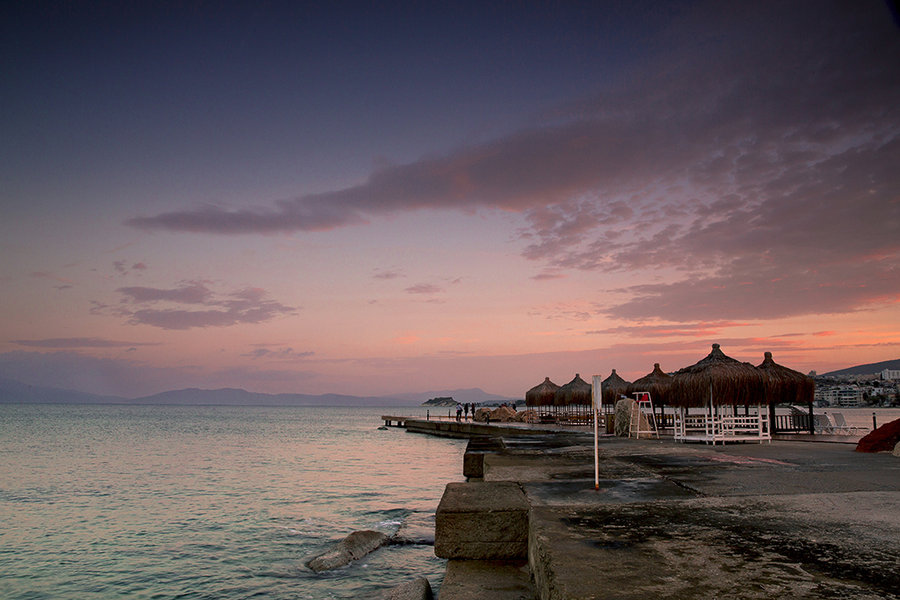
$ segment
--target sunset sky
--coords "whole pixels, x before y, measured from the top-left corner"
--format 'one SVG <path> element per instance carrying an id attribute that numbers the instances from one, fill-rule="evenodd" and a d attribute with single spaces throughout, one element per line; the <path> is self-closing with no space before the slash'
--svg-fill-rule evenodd
<path id="1" fill-rule="evenodd" d="M 0 376 L 35 384 L 134 397 L 180 387 L 241 387 L 254 391 L 371 395 L 471 387 L 516 397 L 548 376 L 557 383 L 616 370 L 628 380 L 649 373 L 656 361 L 668 372 L 696 362 L 718 341 L 727 355 L 758 364 L 769 349 L 781 365 L 821 371 L 900 357 L 900 27 L 886 2 L 627 2 L 391 3 L 392 9 L 337 2 L 3 3 L 0 22 Z"/>

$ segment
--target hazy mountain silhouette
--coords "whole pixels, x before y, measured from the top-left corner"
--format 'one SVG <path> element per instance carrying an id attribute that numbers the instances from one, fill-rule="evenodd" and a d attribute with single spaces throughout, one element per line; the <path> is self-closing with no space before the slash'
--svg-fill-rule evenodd
<path id="1" fill-rule="evenodd" d="M 352 395 L 328 394 L 313 395 L 296 393 L 271 394 L 252 392 L 239 388 L 204 389 L 192 388 L 173 390 L 135 398 L 92 394 L 74 390 L 30 385 L 16 380 L 0 377 L 0 403 L 73 404 L 136 404 L 159 405 L 306 406 L 416 406 L 434 396 L 451 396 L 458 402 L 490 402 L 510 400 L 506 397 L 487 393 L 478 388 L 361 397 Z"/>
<path id="2" fill-rule="evenodd" d="M 855 366 L 822 374 L 828 376 L 860 375 L 875 374 L 887 369 L 895 370 L 900 369 L 900 359 L 896 359 L 885 361 Z"/>

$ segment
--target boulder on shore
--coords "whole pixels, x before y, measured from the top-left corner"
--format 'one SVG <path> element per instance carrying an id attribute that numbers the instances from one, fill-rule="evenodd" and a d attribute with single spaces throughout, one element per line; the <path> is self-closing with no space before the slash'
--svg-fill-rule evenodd
<path id="1" fill-rule="evenodd" d="M 879 427 L 862 438 L 858 443 L 855 450 L 858 452 L 892 452 L 900 439 L 900 418 Z"/>
<path id="2" fill-rule="evenodd" d="M 343 566 L 368 554 L 384 544 L 388 538 L 384 533 L 372 530 L 354 531 L 330 549 L 308 561 L 307 566 L 315 572 L 319 572 L 336 568 Z"/>
<path id="3" fill-rule="evenodd" d="M 531 422 L 537 420 L 537 414 L 535 410 L 531 409 L 526 410 L 518 411 L 515 416 L 513 420 L 516 422 Z"/>
<path id="4" fill-rule="evenodd" d="M 399 585 L 383 594 L 382 598 L 385 600 L 433 600 L 433 593 L 430 584 L 425 577 L 420 577 L 416 579 Z"/>
<path id="5" fill-rule="evenodd" d="M 485 422 L 491 414 L 491 409 L 485 407 L 481 407 L 476 410 L 474 418 L 475 422 Z"/>
<path id="6" fill-rule="evenodd" d="M 517 414 L 517 412 L 506 406 L 500 406 L 491 412 L 491 421 L 502 422 L 509 422 L 514 420 Z"/>

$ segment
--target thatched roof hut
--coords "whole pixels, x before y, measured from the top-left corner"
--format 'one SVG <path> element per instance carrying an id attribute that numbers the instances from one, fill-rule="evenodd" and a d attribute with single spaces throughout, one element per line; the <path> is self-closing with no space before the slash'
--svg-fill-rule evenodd
<path id="1" fill-rule="evenodd" d="M 612 369 L 611 375 L 601 382 L 602 398 L 603 404 L 615 404 L 619 396 L 627 393 L 627 389 L 630 383 L 622 378 L 617 374 L 615 369 Z"/>
<path id="2" fill-rule="evenodd" d="M 763 374 L 750 363 L 741 362 L 727 356 L 720 350 L 719 344 L 713 344 L 709 355 L 694 365 L 680 369 L 673 378 L 668 404 L 683 407 L 707 406 L 711 401 L 714 405 L 754 405 L 765 404 L 765 380 Z"/>
<path id="3" fill-rule="evenodd" d="M 576 374 L 572 381 L 560 387 L 556 392 L 554 402 L 555 406 L 584 405 L 592 405 L 592 386 L 581 378 L 580 374 Z"/>
<path id="4" fill-rule="evenodd" d="M 786 403 L 803 405 L 813 402 L 815 385 L 813 379 L 799 372 L 774 362 L 771 351 L 764 354 L 764 361 L 756 368 L 764 374 L 767 400 L 771 404 Z"/>
<path id="5" fill-rule="evenodd" d="M 662 405 L 668 402 L 669 391 L 673 381 L 673 377 L 662 371 L 659 364 L 655 362 L 653 371 L 647 375 L 636 380 L 628 386 L 626 394 L 630 396 L 633 392 L 649 392 L 653 400 L 656 405 Z"/>
<path id="6" fill-rule="evenodd" d="M 547 376 L 543 382 L 527 391 L 525 395 L 526 406 L 552 406 L 554 403 L 555 395 L 559 387 L 548 378 Z"/>

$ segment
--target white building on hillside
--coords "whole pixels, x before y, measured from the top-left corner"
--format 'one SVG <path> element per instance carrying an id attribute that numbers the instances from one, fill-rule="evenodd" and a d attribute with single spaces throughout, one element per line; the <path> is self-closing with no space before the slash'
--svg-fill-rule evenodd
<path id="1" fill-rule="evenodd" d="M 900 380 L 900 369 L 886 369 L 881 372 L 881 380 Z"/>
<path id="2" fill-rule="evenodd" d="M 840 387 L 822 388 L 817 388 L 815 394 L 816 400 L 821 402 L 830 406 L 851 407 L 857 407 L 862 404 L 863 396 L 863 390 L 856 386 L 838 386 Z"/>

